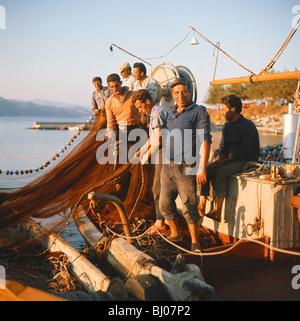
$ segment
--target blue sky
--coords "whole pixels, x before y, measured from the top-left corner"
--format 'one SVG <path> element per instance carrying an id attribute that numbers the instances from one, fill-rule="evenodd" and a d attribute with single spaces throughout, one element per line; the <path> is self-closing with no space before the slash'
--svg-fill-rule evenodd
<path id="1" fill-rule="evenodd" d="M 126 61 L 132 64 L 138 60 L 115 48 L 112 56 L 108 48 L 113 43 L 139 57 L 157 57 L 165 54 L 181 41 L 190 32 L 189 36 L 173 51 L 167 56 L 161 59 L 146 60 L 154 67 L 164 62 L 188 67 L 195 77 L 198 87 L 198 102 L 202 103 L 213 76 L 215 61 L 213 54 L 214 48 L 196 35 L 199 46 L 189 46 L 193 33 L 189 27 L 193 27 L 213 42 L 220 42 L 222 49 L 250 70 L 258 72 L 264 68 L 268 60 L 274 57 L 291 30 L 293 19 L 300 18 L 300 0 L 225 0 L 184 0 L 160 0 L 144 1 L 130 0 L 124 1 L 80 0 L 0 0 L 0 6 L 5 7 L 6 21 L 6 29 L 0 31 L 0 98 L 25 100 L 43 99 L 90 106 L 91 91 L 95 90 L 90 80 L 95 76 L 101 76 L 105 85 L 107 75 L 118 71 L 119 63 Z M 300 29 L 273 68 L 277 71 L 300 69 Z M 220 53 L 216 79 L 245 76 L 249 74 Z M 146 65 L 149 72 L 151 67 Z"/>

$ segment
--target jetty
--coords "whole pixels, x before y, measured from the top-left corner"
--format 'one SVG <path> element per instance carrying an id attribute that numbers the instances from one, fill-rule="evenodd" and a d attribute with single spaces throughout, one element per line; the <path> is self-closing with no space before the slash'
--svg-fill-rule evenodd
<path id="1" fill-rule="evenodd" d="M 68 130 L 75 127 L 75 128 L 79 128 L 79 127 L 84 125 L 84 120 L 82 123 L 76 122 L 39 122 L 35 121 L 33 126 L 32 126 L 26 129 L 50 130 Z"/>

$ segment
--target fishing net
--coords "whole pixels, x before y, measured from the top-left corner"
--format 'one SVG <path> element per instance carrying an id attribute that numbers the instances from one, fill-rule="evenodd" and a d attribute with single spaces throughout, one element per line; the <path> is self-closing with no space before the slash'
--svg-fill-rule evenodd
<path id="1" fill-rule="evenodd" d="M 79 204 L 88 210 L 89 206 L 88 193 L 92 191 L 115 195 L 123 202 L 130 221 L 134 220 L 135 216 L 155 218 L 155 213 L 151 188 L 152 184 L 153 170 L 152 165 L 144 165 L 138 164 L 134 165 L 129 162 L 116 168 L 114 164 L 99 164 L 96 156 L 98 148 L 105 142 L 97 140 L 97 133 L 106 127 L 106 119 L 105 115 L 98 115 L 95 120 L 85 138 L 55 166 L 16 192 L 9 194 L 4 193 L 0 194 L 0 246 L 9 244 L 9 238 L 5 237 L 7 229 L 30 218 L 37 218 L 41 219 L 52 218 L 51 227 L 46 230 L 50 233 L 58 232 L 65 228 L 73 219 L 72 214 Z M 109 217 L 111 222 L 120 221 L 119 213 L 113 209 L 109 209 Z"/>

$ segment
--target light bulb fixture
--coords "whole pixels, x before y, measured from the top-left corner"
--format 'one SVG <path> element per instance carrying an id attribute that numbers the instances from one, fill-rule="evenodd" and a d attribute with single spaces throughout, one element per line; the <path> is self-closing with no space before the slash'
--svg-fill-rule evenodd
<path id="1" fill-rule="evenodd" d="M 194 35 L 192 40 L 190 44 L 191 45 L 198 45 L 199 44 L 196 38 L 195 39 L 195 35 Z"/>

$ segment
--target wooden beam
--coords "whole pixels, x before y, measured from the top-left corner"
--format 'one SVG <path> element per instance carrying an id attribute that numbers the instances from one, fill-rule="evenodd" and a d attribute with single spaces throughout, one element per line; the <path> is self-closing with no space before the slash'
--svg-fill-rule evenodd
<path id="1" fill-rule="evenodd" d="M 231 78 L 211 81 L 210 83 L 212 86 L 221 85 L 237 84 L 246 83 L 256 83 L 266 81 L 282 80 L 293 79 L 300 79 L 300 71 L 292 71 L 294 72 L 273 73 L 266 74 L 262 75 L 255 75 L 243 77 L 235 78 Z"/>

